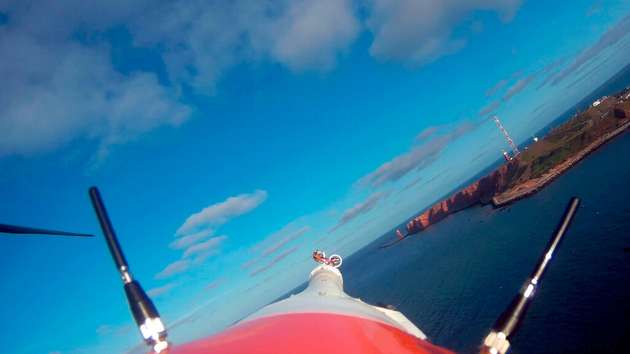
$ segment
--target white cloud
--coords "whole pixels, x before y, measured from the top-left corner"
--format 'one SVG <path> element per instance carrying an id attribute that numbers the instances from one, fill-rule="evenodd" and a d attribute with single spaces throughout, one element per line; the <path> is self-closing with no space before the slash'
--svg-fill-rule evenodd
<path id="1" fill-rule="evenodd" d="M 536 88 L 538 90 L 545 86 L 554 79 L 558 72 L 553 71 L 557 69 L 563 65 L 566 61 L 566 57 L 562 57 L 548 64 L 540 71 L 543 76 L 547 75 L 542 81 Z"/>
<path id="2" fill-rule="evenodd" d="M 471 0 L 467 1 L 453 0 L 372 0 L 369 5 L 368 27 L 374 34 L 374 39 L 369 52 L 379 60 L 393 60 L 405 62 L 415 65 L 422 65 L 433 61 L 442 56 L 456 52 L 465 45 L 465 38 L 456 38 L 453 34 L 454 28 L 474 11 L 483 11 L 498 12 L 502 21 L 510 21 L 520 6 L 521 0 Z"/>
<path id="3" fill-rule="evenodd" d="M 147 295 L 151 297 L 151 298 L 155 298 L 163 295 L 168 293 L 169 292 L 178 284 L 174 282 L 172 282 L 165 285 L 158 287 L 152 288 L 147 291 Z"/>
<path id="4" fill-rule="evenodd" d="M 1 8 L 9 20 L 0 27 L 0 55 L 3 59 L 0 74 L 3 80 L 3 89 L 0 93 L 0 131 L 4 132 L 0 145 L 0 156 L 45 153 L 78 141 L 94 141 L 96 163 L 107 156 L 113 146 L 123 144 L 161 126 L 177 126 L 190 117 L 194 109 L 184 104 L 181 95 L 184 88 L 192 87 L 195 93 L 213 93 L 217 82 L 226 71 L 237 65 L 269 61 L 278 63 L 294 71 L 332 69 L 339 57 L 358 37 L 362 29 L 358 13 L 364 11 L 368 28 L 375 36 L 369 52 L 379 60 L 391 59 L 416 64 L 426 63 L 462 47 L 466 39 L 453 37 L 453 29 L 475 11 L 497 12 L 503 21 L 508 21 L 520 6 L 520 0 L 476 0 L 464 2 L 453 0 L 373 0 L 359 10 L 351 0 L 297 0 L 208 2 L 199 0 L 182 2 L 160 1 L 100 1 L 87 3 L 75 0 L 35 3 L 14 2 Z M 151 49 L 157 60 L 164 62 L 166 78 L 161 82 L 153 69 L 139 69 L 123 72 L 112 63 L 112 49 L 119 45 L 106 34 L 113 28 L 127 28 L 134 46 Z"/>
<path id="5" fill-rule="evenodd" d="M 485 94 L 487 97 L 491 97 L 492 96 L 502 89 L 508 82 L 508 80 L 503 79 L 499 81 L 493 86 L 487 90 L 486 90 Z"/>
<path id="6" fill-rule="evenodd" d="M 155 279 L 165 279 L 186 272 L 194 266 L 197 266 L 211 256 L 218 254 L 220 246 L 227 238 L 225 235 L 211 238 L 208 240 L 203 242 L 199 242 L 200 239 L 206 237 L 211 233 L 201 232 L 190 236 L 197 237 L 184 251 L 180 259 L 169 264 L 161 271 L 155 275 Z M 184 237 L 180 239 L 186 239 Z"/>
<path id="7" fill-rule="evenodd" d="M 312 229 L 309 225 L 303 225 L 305 219 L 302 217 L 288 223 L 276 231 L 266 236 L 259 242 L 250 248 L 250 252 L 257 254 L 252 258 L 241 264 L 240 268 L 245 270 L 250 269 L 269 259 L 273 255 L 286 246 L 301 238 L 305 235 L 311 233 Z M 262 267 L 258 266 L 258 269 L 272 267 L 268 264 Z M 294 244 L 293 249 L 299 246 Z"/>
<path id="8" fill-rule="evenodd" d="M 377 169 L 363 178 L 360 183 L 364 185 L 371 185 L 376 188 L 389 182 L 395 182 L 413 170 L 420 170 L 428 166 L 435 161 L 445 144 L 439 143 L 427 143 L 413 148 L 409 151 L 383 164 Z"/>
<path id="9" fill-rule="evenodd" d="M 109 44 L 97 39 L 86 43 L 78 40 L 75 33 L 80 25 L 93 30 L 99 25 L 98 17 L 78 18 L 72 15 L 72 10 L 85 10 L 85 6 L 79 6 L 75 9 L 67 8 L 66 3 L 25 6 L 19 2 L 7 7 L 8 23 L 0 28 L 0 55 L 3 59 L 0 68 L 3 88 L 0 92 L 0 131 L 4 132 L 0 143 L 0 157 L 10 155 L 28 155 L 51 151 L 78 139 L 87 139 L 97 143 L 97 160 L 105 157 L 112 146 L 124 143 L 163 125 L 179 125 L 189 117 L 191 109 L 180 102 L 175 91 L 160 84 L 154 73 L 144 72 L 122 73 L 113 68 Z M 82 24 L 86 19 L 93 19 L 95 23 Z M 118 15 L 111 14 L 112 21 Z"/>
<path id="10" fill-rule="evenodd" d="M 213 234 L 213 229 L 207 229 L 185 236 L 179 237 L 175 240 L 169 244 L 169 247 L 173 249 L 184 249 L 189 247 L 201 240 Z"/>
<path id="11" fill-rule="evenodd" d="M 216 254 L 223 241 L 224 241 L 228 238 L 225 236 L 217 236 L 219 237 L 214 237 L 204 242 L 198 243 L 193 245 L 186 249 L 184 253 L 183 252 L 183 257 L 189 257 L 194 255 L 201 256 L 208 256 L 214 254 Z"/>
<path id="12" fill-rule="evenodd" d="M 486 105 L 487 106 L 482 107 L 478 114 L 480 115 L 478 116 L 484 116 L 489 114 L 497 110 L 500 106 L 500 102 L 496 100 L 495 100 Z"/>
<path id="13" fill-rule="evenodd" d="M 414 146 L 408 151 L 383 164 L 374 171 L 363 177 L 359 180 L 359 184 L 365 186 L 379 187 L 385 184 L 397 181 L 413 170 L 419 171 L 427 167 L 435 161 L 436 161 L 440 153 L 453 141 L 476 127 L 468 122 L 464 122 L 446 134 L 436 137 L 420 145 Z"/>
<path id="14" fill-rule="evenodd" d="M 271 260 L 266 264 L 252 271 L 249 275 L 252 277 L 257 275 L 268 270 L 273 267 L 278 263 L 298 250 L 299 246 L 295 246 L 279 254 Z"/>
<path id="15" fill-rule="evenodd" d="M 195 93 L 213 93 L 217 82 L 226 71 L 237 65 L 269 61 L 278 63 L 294 71 L 332 69 L 339 57 L 358 37 L 362 28 L 355 4 L 350 0 L 207 1 L 99 1 L 87 3 L 76 0 L 62 0 L 51 2 L 13 2 L 1 6 L 8 19 L 0 28 L 0 55 L 3 59 L 0 74 L 3 80 L 3 89 L 0 93 L 0 131 L 4 132 L 0 145 L 0 156 L 44 153 L 84 140 L 95 143 L 95 162 L 103 161 L 113 147 L 135 139 L 161 126 L 177 126 L 190 117 L 193 109 L 185 104 L 180 96 L 185 88 L 192 87 Z M 375 0 L 362 7 L 375 38 L 369 51 L 378 59 L 392 59 L 417 64 L 425 63 L 464 46 L 464 39 L 452 37 L 453 28 L 477 10 L 496 12 L 507 22 L 520 6 L 520 0 L 474 0 L 463 3 L 455 0 Z M 108 31 L 121 28 L 128 30 L 134 46 L 151 49 L 156 60 L 164 62 L 166 78 L 161 82 L 153 69 L 139 69 L 123 72 L 112 63 L 112 49 L 119 45 L 108 36 Z"/>
<path id="16" fill-rule="evenodd" d="M 624 17 L 617 23 L 608 29 L 593 45 L 586 48 L 574 59 L 573 63 L 555 76 L 552 82 L 552 85 L 556 85 L 572 74 L 580 69 L 603 52 L 617 44 L 630 33 L 630 14 Z"/>
<path id="17" fill-rule="evenodd" d="M 204 290 L 212 290 L 217 288 L 224 283 L 225 283 L 226 279 L 224 278 L 218 278 L 208 284 L 204 287 Z"/>
<path id="18" fill-rule="evenodd" d="M 242 194 L 228 198 L 222 202 L 211 205 L 189 216 L 176 232 L 176 239 L 168 245 L 171 249 L 182 250 L 181 259 L 170 264 L 155 276 L 156 279 L 164 279 L 184 272 L 200 264 L 210 257 L 218 254 L 221 246 L 228 237 L 224 235 L 206 239 L 213 234 L 216 228 L 233 218 L 249 212 L 265 201 L 267 197 L 267 191 L 257 190 L 252 193 Z"/>
<path id="19" fill-rule="evenodd" d="M 504 102 L 509 100 L 526 88 L 536 77 L 536 74 L 532 74 L 520 79 L 513 84 L 507 91 L 505 95 L 504 95 L 502 99 Z"/>
<path id="20" fill-rule="evenodd" d="M 224 72 L 235 65 L 266 59 L 280 63 L 294 70 L 326 70 L 334 66 L 336 57 L 358 36 L 359 25 L 350 0 L 334 0 L 258 1 L 237 0 L 225 2 L 194 1 L 190 2 L 166 2 L 155 6 L 131 27 L 137 43 L 144 46 L 152 46 L 162 51 L 171 80 L 190 84 L 201 92 L 212 92 L 216 82 Z"/>
<path id="21" fill-rule="evenodd" d="M 185 235 L 205 227 L 221 225 L 233 218 L 246 213 L 254 209 L 266 200 L 267 196 L 267 192 L 263 190 L 257 190 L 250 194 L 241 194 L 237 196 L 229 198 L 222 202 L 208 206 L 199 212 L 191 215 L 186 220 L 179 228 L 176 233 L 178 235 Z"/>
<path id="22" fill-rule="evenodd" d="M 285 14 L 275 23 L 272 33 L 273 43 L 271 49 L 272 56 L 278 61 L 295 70 L 302 70 L 310 68 L 315 68 L 323 70 L 332 68 L 335 63 L 337 54 L 345 49 L 357 37 L 359 30 L 359 24 L 353 12 L 351 1 L 347 0 L 321 0 L 315 1 L 303 0 L 291 2 Z"/>
<path id="23" fill-rule="evenodd" d="M 310 226 L 305 226 L 290 232 L 285 228 L 282 229 L 282 234 L 286 234 L 279 240 L 266 248 L 262 251 L 262 256 L 264 257 L 268 256 L 276 251 L 281 248 L 288 243 L 299 238 L 311 230 Z M 269 239 L 277 238 L 277 234 L 276 236 L 270 236 Z"/>
<path id="24" fill-rule="evenodd" d="M 425 140 L 431 137 L 437 132 L 439 128 L 435 126 L 430 126 L 421 131 L 416 137 L 415 140 L 416 142 L 420 142 Z"/>
<path id="25" fill-rule="evenodd" d="M 169 278 L 177 274 L 179 274 L 189 269 L 191 262 L 190 260 L 178 260 L 171 263 L 165 267 L 162 271 L 155 275 L 155 279 L 164 279 Z"/>
<path id="26" fill-rule="evenodd" d="M 250 268 L 254 265 L 259 262 L 261 258 L 259 257 L 255 257 L 257 258 L 253 258 L 247 261 L 241 265 L 241 269 L 246 269 Z"/>
<path id="27" fill-rule="evenodd" d="M 184 2 L 156 1 L 99 1 L 87 3 L 76 0 L 62 0 L 51 2 L 15 2 L 0 5 L 2 11 L 8 19 L 0 28 L 0 75 L 4 89 L 0 93 L 0 131 L 4 132 L 0 144 L 0 157 L 11 155 L 28 155 L 53 151 L 78 140 L 87 140 L 95 143 L 94 162 L 101 162 L 115 145 L 123 144 L 161 126 L 177 126 L 190 117 L 192 108 L 181 102 L 180 95 L 183 87 L 193 87 L 197 93 L 212 93 L 217 81 L 225 71 L 238 64 L 266 60 L 278 62 L 293 70 L 327 70 L 333 67 L 337 57 L 358 36 L 359 24 L 350 0 L 296 1 L 255 1 L 241 0 L 225 2 L 188 1 Z M 127 28 L 134 45 L 151 49 L 165 64 L 169 82 L 161 83 L 154 72 L 139 70 L 123 73 L 112 64 L 111 48 L 119 45 L 108 37 L 107 30 Z"/>
<path id="28" fill-rule="evenodd" d="M 356 204 L 352 207 L 344 211 L 340 219 L 335 226 L 329 231 L 332 232 L 359 216 L 368 212 L 374 208 L 380 201 L 388 196 L 388 193 L 380 192 L 376 192 L 370 196 L 364 201 Z"/>

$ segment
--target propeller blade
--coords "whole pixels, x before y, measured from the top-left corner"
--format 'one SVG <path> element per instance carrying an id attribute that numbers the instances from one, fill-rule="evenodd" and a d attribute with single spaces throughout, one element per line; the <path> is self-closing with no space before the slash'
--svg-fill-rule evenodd
<path id="1" fill-rule="evenodd" d="M 88 237 L 93 237 L 93 234 L 77 233 L 69 232 L 53 230 L 42 229 L 26 227 L 4 224 L 0 224 L 0 233 L 13 234 L 30 234 L 53 235 L 65 236 Z"/>

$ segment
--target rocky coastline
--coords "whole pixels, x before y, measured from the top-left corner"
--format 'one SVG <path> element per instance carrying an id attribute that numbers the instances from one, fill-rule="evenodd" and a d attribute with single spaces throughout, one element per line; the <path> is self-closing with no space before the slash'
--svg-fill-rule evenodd
<path id="1" fill-rule="evenodd" d="M 567 122 L 556 128 L 528 151 L 505 163 L 495 170 L 447 198 L 435 204 L 410 220 L 406 226 L 408 235 L 419 232 L 442 220 L 452 214 L 476 205 L 491 205 L 501 207 L 531 195 L 543 188 L 588 155 L 630 127 L 630 99 L 626 98 L 630 90 L 626 90 L 617 96 L 600 98 L 598 105 L 594 105 L 584 112 L 577 114 Z"/>
<path id="2" fill-rule="evenodd" d="M 620 134 L 630 126 L 630 121 L 613 131 L 604 135 L 574 156 L 568 159 L 562 163 L 552 168 L 541 177 L 527 181 L 515 187 L 498 194 L 492 198 L 492 204 L 496 207 L 500 207 L 508 204 L 532 194 L 536 192 L 569 169 L 575 164 L 616 136 Z"/>

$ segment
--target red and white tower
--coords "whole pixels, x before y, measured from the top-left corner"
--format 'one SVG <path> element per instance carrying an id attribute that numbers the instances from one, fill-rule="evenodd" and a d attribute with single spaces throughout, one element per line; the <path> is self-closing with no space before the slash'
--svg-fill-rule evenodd
<path id="1" fill-rule="evenodd" d="M 517 156 L 520 152 L 518 148 L 512 139 L 509 134 L 500 121 L 498 116 L 494 116 L 493 118 L 497 126 L 506 139 L 512 150 L 513 155 L 511 158 L 504 150 L 504 156 L 508 161 Z"/>

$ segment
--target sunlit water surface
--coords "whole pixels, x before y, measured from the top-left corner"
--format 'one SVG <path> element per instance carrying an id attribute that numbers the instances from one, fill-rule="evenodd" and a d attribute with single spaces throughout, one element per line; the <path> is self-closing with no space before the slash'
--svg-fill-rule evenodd
<path id="1" fill-rule="evenodd" d="M 554 229 L 570 197 L 579 196 L 583 201 L 572 226 L 550 266 L 525 320 L 512 345 L 512 353 L 614 353 L 629 352 L 630 312 L 630 134 L 626 132 L 595 152 L 536 195 L 499 210 L 488 207 L 475 207 L 456 214 L 423 232 L 408 238 L 392 247 L 380 250 L 378 246 L 389 241 L 392 236 L 383 237 L 344 261 L 343 269 L 346 292 L 371 303 L 381 302 L 394 305 L 422 329 L 434 343 L 462 352 L 474 352 L 497 317 L 510 301 L 530 272 Z"/>

